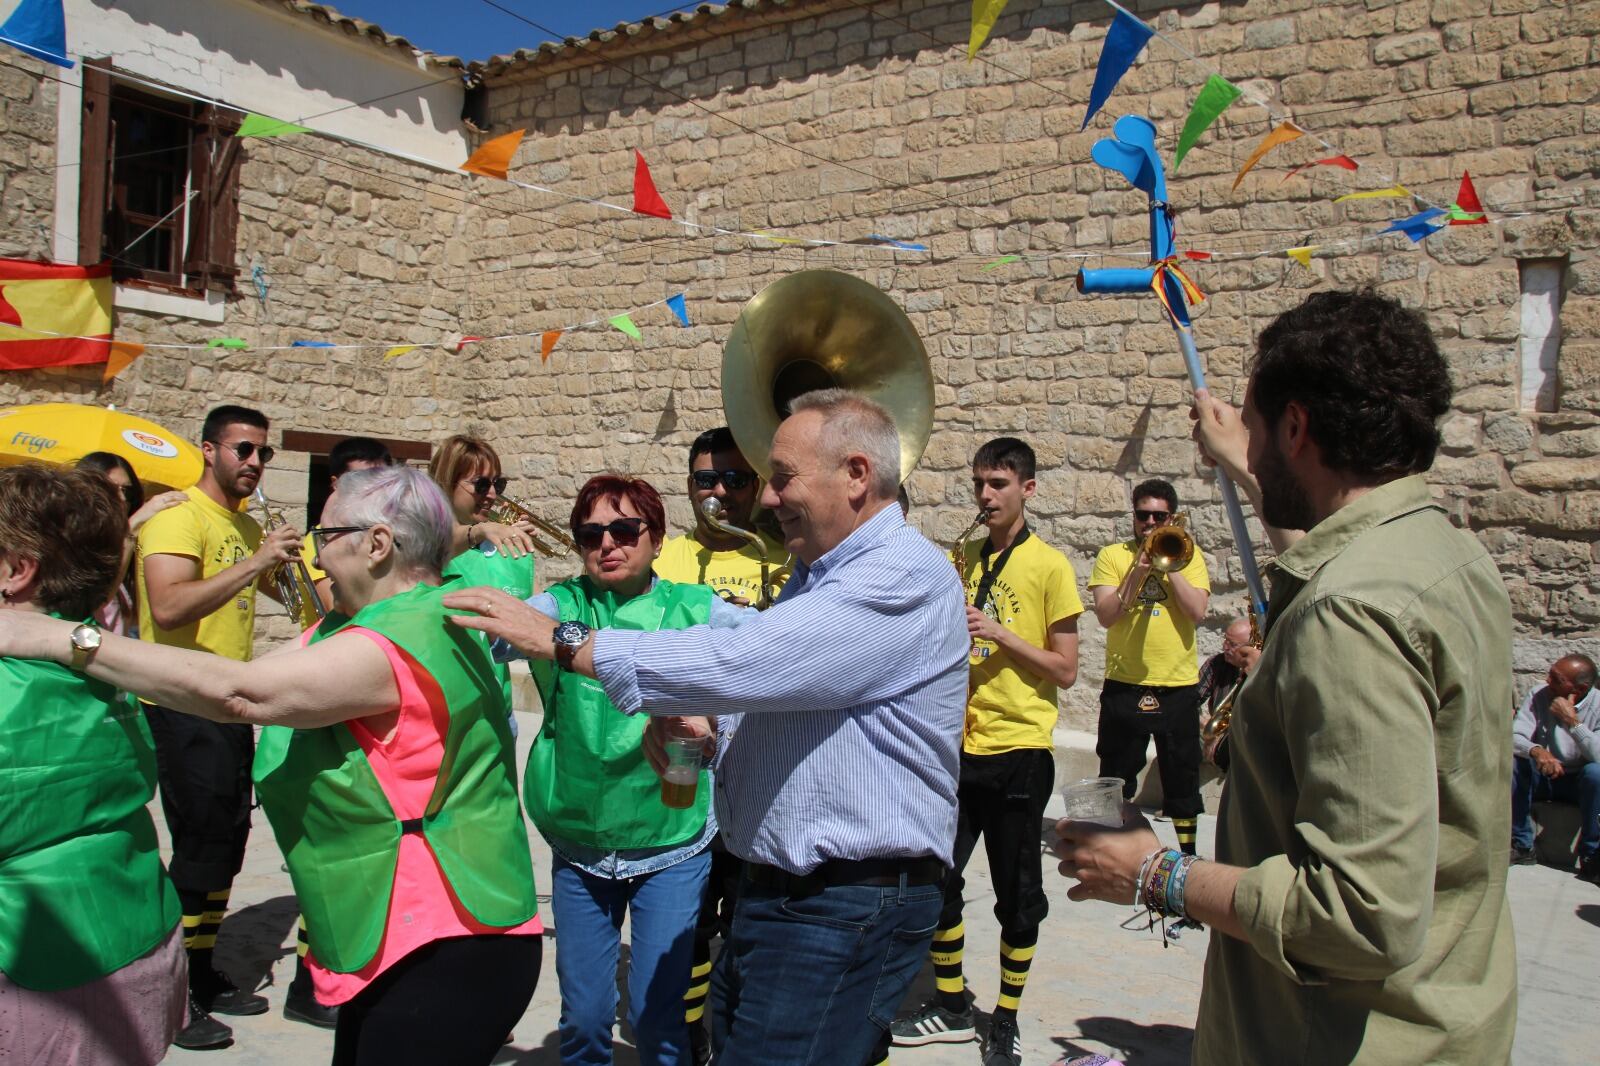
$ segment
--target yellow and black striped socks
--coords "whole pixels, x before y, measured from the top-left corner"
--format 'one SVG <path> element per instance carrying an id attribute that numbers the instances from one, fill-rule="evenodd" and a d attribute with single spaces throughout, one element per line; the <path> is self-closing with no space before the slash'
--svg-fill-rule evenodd
<path id="1" fill-rule="evenodd" d="M 1173 817 L 1172 823 L 1182 854 L 1187 855 L 1195 855 L 1197 850 L 1195 844 L 1198 821 L 1197 817 L 1181 818 Z"/>
<path id="2" fill-rule="evenodd" d="M 1014 1021 L 1036 948 L 1038 933 L 1036 929 L 1024 935 L 1003 935 L 1000 943 L 1001 965 L 1001 985 L 994 1014 L 998 1017 L 1008 1016 Z"/>
<path id="3" fill-rule="evenodd" d="M 190 974 L 208 974 L 214 968 L 211 960 L 218 933 L 226 912 L 232 887 L 206 893 L 187 891 L 179 891 L 184 933 L 184 946 L 188 954 Z"/>
<path id="4" fill-rule="evenodd" d="M 690 982 L 684 996 L 685 1021 L 691 1029 L 699 1025 L 704 1015 L 710 988 L 710 975 L 712 967 L 710 942 L 697 937 L 693 946 L 693 956 Z"/>
<path id="5" fill-rule="evenodd" d="M 966 1012 L 965 987 L 962 966 L 964 947 L 964 922 L 958 922 L 953 928 L 935 930 L 929 955 L 933 966 L 938 1001 L 940 1006 L 948 1012 L 958 1014 Z"/>

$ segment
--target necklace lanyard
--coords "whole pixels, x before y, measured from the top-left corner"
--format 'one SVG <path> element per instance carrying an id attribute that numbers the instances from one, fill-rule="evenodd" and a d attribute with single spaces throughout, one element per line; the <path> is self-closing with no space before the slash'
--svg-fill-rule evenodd
<path id="1" fill-rule="evenodd" d="M 1029 528 L 1024 524 L 1010 545 L 995 558 L 991 567 L 989 549 L 993 541 L 986 539 L 979 556 L 980 578 L 974 595 L 973 606 L 982 612 L 991 594 L 992 588 L 1008 561 L 1013 551 L 1031 536 Z"/>

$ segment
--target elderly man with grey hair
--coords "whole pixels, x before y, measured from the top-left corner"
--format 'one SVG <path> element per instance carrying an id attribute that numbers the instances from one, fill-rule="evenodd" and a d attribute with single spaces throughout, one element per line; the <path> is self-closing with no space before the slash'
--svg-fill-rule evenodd
<path id="1" fill-rule="evenodd" d="M 718 1009 L 712 1025 L 716 1060 L 722 1066 L 863 1063 L 890 1022 L 929 948 L 955 829 L 958 752 L 965 708 L 968 646 L 963 593 L 947 555 L 907 524 L 897 503 L 900 445 L 892 419 L 881 406 L 857 394 L 829 389 L 799 397 L 775 434 L 763 504 L 773 511 L 797 564 L 776 606 L 736 628 L 643 632 L 612 629 L 556 635 L 548 618 L 495 590 L 471 589 L 446 597 L 446 605 L 480 614 L 455 620 L 504 639 L 530 657 L 557 660 L 565 670 L 597 679 L 618 710 L 654 716 L 645 744 L 658 768 L 665 721 L 718 740 L 715 807 L 728 849 L 748 864 L 728 941 L 713 974 Z"/>
<path id="2" fill-rule="evenodd" d="M 1587 655 L 1574 653 L 1557 660 L 1548 670 L 1547 683 L 1528 694 L 1513 722 L 1512 827 L 1511 865 L 1530 865 L 1537 863 L 1531 814 L 1534 801 L 1554 801 L 1578 805 L 1582 825 L 1578 845 L 1579 875 L 1583 880 L 1600 883 L 1600 689 L 1596 689 L 1596 664 Z"/>

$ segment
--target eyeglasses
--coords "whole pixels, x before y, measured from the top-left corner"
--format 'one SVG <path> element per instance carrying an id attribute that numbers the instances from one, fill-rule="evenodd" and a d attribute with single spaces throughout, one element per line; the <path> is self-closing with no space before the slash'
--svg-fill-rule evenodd
<path id="1" fill-rule="evenodd" d="M 490 478 L 486 476 L 481 476 L 476 478 L 464 479 L 460 482 L 471 486 L 474 494 L 479 496 L 486 495 L 492 486 L 497 496 L 503 495 L 509 483 L 509 479 L 503 476 L 495 478 Z"/>
<path id="2" fill-rule="evenodd" d="M 233 452 L 240 461 L 247 461 L 254 455 L 259 455 L 261 463 L 265 465 L 270 463 L 275 455 L 275 449 L 269 445 L 257 445 L 251 441 L 245 440 L 232 443 L 213 442 L 216 447 L 228 449 Z"/>
<path id="3" fill-rule="evenodd" d="M 646 520 L 636 517 L 614 519 L 610 524 L 584 523 L 577 526 L 574 531 L 576 541 L 580 547 L 586 550 L 592 550 L 601 547 L 605 534 L 610 534 L 614 543 L 621 547 L 631 547 L 637 544 L 646 526 Z"/>
<path id="4" fill-rule="evenodd" d="M 1134 513 L 1135 517 L 1138 521 L 1152 521 L 1163 522 L 1169 518 L 1172 512 L 1165 510 L 1151 510 L 1135 509 Z"/>
<path id="5" fill-rule="evenodd" d="M 338 536 L 348 533 L 367 530 L 373 527 L 367 525 L 351 525 L 347 526 L 322 526 L 314 527 L 307 533 L 312 540 L 314 551 L 319 554 L 324 551 L 328 543 Z"/>
<path id="6" fill-rule="evenodd" d="M 691 476 L 693 482 L 698 489 L 707 491 L 714 490 L 719 482 L 730 491 L 738 491 L 750 485 L 756 476 L 752 473 L 733 469 L 719 471 L 708 469 L 692 471 Z"/>

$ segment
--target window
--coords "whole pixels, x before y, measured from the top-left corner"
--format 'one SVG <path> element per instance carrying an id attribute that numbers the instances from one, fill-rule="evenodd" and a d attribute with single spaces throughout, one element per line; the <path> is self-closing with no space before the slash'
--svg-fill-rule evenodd
<path id="1" fill-rule="evenodd" d="M 85 61 L 83 68 L 83 109 L 80 181 L 79 263 L 90 264 L 110 260 L 117 281 L 197 295 L 208 290 L 231 293 L 236 278 L 235 249 L 240 152 L 232 131 L 237 128 L 237 113 L 139 88 L 115 77 L 108 61 Z"/>
<path id="2" fill-rule="evenodd" d="M 1557 367 L 1561 338 L 1560 315 L 1567 262 L 1565 258 L 1552 259 L 1527 259 L 1519 261 L 1521 286 L 1519 395 L 1521 410 L 1551 412 L 1558 410 Z"/>
<path id="3" fill-rule="evenodd" d="M 307 526 L 320 522 L 322 510 L 332 490 L 328 460 L 330 449 L 348 435 L 296 430 L 283 430 L 282 447 L 285 452 L 303 452 L 309 455 L 306 497 Z M 385 445 L 396 462 L 414 465 L 427 463 L 432 454 L 432 445 L 427 443 L 385 438 L 375 438 Z"/>

